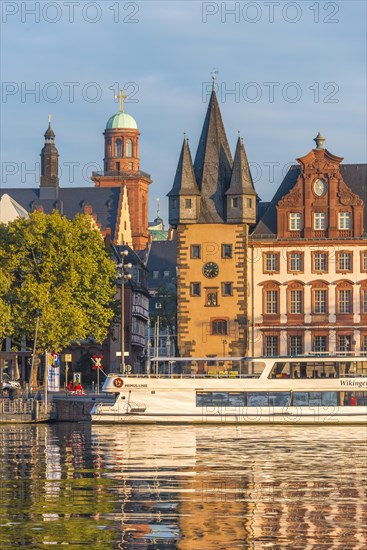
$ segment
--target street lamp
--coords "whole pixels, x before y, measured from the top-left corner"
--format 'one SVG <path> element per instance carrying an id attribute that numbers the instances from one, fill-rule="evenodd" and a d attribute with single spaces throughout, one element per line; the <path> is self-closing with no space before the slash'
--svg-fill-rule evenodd
<path id="1" fill-rule="evenodd" d="M 132 263 L 124 263 L 125 260 L 128 253 L 127 249 L 121 252 L 121 263 L 115 267 L 121 271 L 117 274 L 117 278 L 121 279 L 121 361 L 120 372 L 125 375 L 125 362 L 124 358 L 125 354 L 125 345 L 124 322 L 124 286 L 125 282 L 131 279 L 132 275 L 128 272 L 132 267 Z"/>

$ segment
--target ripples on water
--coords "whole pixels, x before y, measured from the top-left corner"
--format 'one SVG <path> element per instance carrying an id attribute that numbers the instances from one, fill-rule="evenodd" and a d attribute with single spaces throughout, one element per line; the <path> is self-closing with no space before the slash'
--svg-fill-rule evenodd
<path id="1" fill-rule="evenodd" d="M 186 426 L 155 427 L 149 426 L 91 426 L 87 424 L 58 424 L 50 426 L 0 426 L 0 491 L 0 548 L 43 548 L 49 545 L 96 549 L 179 549 L 186 550 L 249 549 L 352 550 L 366 547 L 366 463 L 366 429 L 362 427 L 332 427 Z"/>

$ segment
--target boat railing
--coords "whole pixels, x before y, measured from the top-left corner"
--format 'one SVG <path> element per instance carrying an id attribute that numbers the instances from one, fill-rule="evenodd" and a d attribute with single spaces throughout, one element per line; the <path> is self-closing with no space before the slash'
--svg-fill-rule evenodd
<path id="1" fill-rule="evenodd" d="M 175 379 L 179 378 L 192 379 L 204 379 L 225 378 L 229 379 L 242 378 L 259 378 L 261 374 L 249 374 L 237 372 L 221 373 L 223 372 L 210 372 L 205 373 L 149 373 L 151 374 L 143 373 L 130 373 L 125 375 L 126 378 L 171 378 Z"/>

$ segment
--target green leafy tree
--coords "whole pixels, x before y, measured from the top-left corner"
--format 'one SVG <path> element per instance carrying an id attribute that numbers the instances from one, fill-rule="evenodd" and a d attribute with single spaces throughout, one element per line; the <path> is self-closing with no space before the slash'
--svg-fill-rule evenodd
<path id="1" fill-rule="evenodd" d="M 50 216 L 36 210 L 28 219 L 21 218 L 0 227 L 0 312 L 4 312 L 4 318 L 0 318 L 0 336 L 10 336 L 19 341 L 24 333 L 29 341 L 33 341 L 35 333 L 36 319 L 39 315 L 37 347 L 42 353 L 47 350 L 59 352 L 71 342 L 91 338 L 100 343 L 106 338 L 114 312 L 115 274 L 114 263 L 109 257 L 100 234 L 90 217 L 86 215 L 79 215 L 72 221 L 54 211 Z"/>

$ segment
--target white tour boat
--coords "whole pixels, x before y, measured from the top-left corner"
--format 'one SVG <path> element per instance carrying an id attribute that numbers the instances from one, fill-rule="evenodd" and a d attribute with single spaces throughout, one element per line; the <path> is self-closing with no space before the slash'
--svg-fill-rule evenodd
<path id="1" fill-rule="evenodd" d="M 364 424 L 367 419 L 367 357 L 346 355 L 338 356 L 309 355 L 300 357 L 229 358 L 181 358 L 169 357 L 153 359 L 154 373 L 142 375 L 112 373 L 107 376 L 102 388 L 104 392 L 115 393 L 115 403 L 96 403 L 91 412 L 92 421 L 100 423 L 187 423 L 214 423 L 331 424 Z"/>

